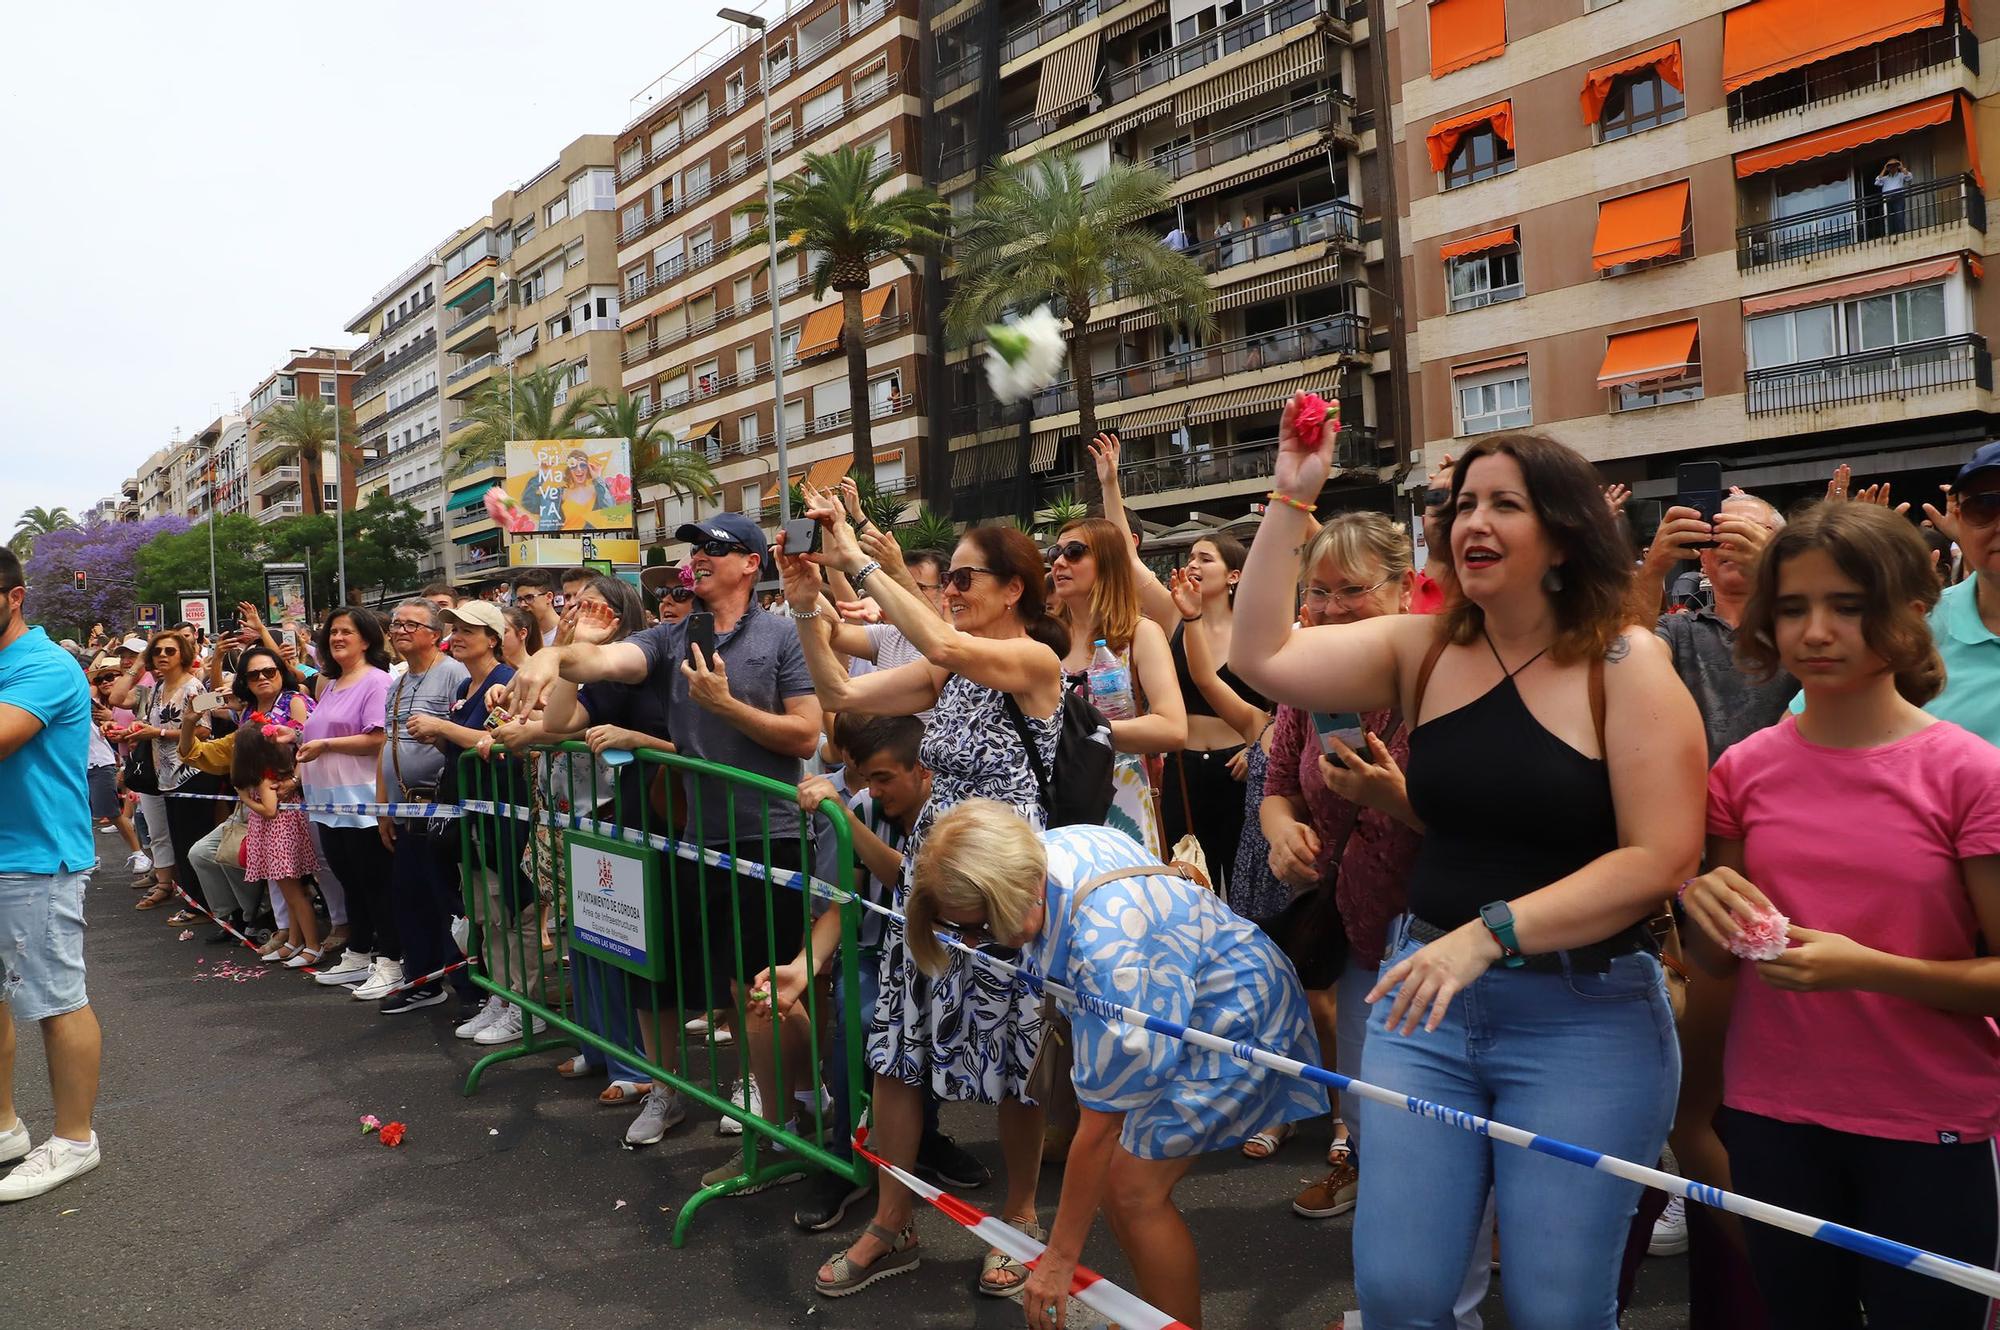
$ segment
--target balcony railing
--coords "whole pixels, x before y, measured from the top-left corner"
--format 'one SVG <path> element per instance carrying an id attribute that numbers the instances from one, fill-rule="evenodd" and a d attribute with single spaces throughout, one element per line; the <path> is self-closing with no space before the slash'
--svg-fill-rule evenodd
<path id="1" fill-rule="evenodd" d="M 1001 64 L 1007 63 L 1095 18 L 1101 13 L 1117 7 L 1124 0 L 1079 0 L 1067 8 L 1041 16 L 1010 31 L 1001 42 Z"/>
<path id="2" fill-rule="evenodd" d="M 1092 376 L 1095 403 L 1133 399 L 1179 387 L 1336 354 L 1356 356 L 1364 354 L 1367 335 L 1366 319 L 1358 313 L 1341 313 L 1234 341 L 1180 351 L 1150 361 L 1105 371 Z M 1032 415 L 1040 417 L 1077 409 L 1074 380 L 1064 380 L 1031 398 Z M 990 401 L 955 412 L 951 428 L 960 433 L 1004 423 L 1002 407 Z"/>
<path id="3" fill-rule="evenodd" d="M 288 499 L 267 505 L 256 512 L 255 517 L 260 524 L 269 524 L 286 518 L 300 515 L 303 510 L 301 501 Z"/>
<path id="4" fill-rule="evenodd" d="M 1145 163 L 1178 179 L 1230 161 L 1317 129 L 1346 129 L 1352 116 L 1352 102 L 1344 93 L 1334 92 L 1294 103 L 1175 148 L 1155 152 Z"/>
<path id="5" fill-rule="evenodd" d="M 482 505 L 465 508 L 454 509 L 451 514 L 451 526 L 455 530 L 471 526 L 481 522 L 491 522 L 491 518 Z"/>
<path id="6" fill-rule="evenodd" d="M 386 359 L 382 364 L 358 380 L 352 391 L 353 397 L 359 399 L 372 387 L 384 381 L 413 362 L 433 353 L 437 345 L 437 334 L 433 330 L 427 332 L 415 342 Z"/>
<path id="7" fill-rule="evenodd" d="M 301 469 L 296 465 L 282 465 L 258 474 L 253 485 L 254 492 L 260 493 L 277 488 L 300 485 L 301 479 Z"/>
<path id="8" fill-rule="evenodd" d="M 409 314 L 398 318 L 393 310 L 386 312 L 384 328 L 350 355 L 350 364 L 358 366 L 376 351 L 382 344 L 391 339 L 404 324 L 422 313 L 436 303 L 435 291 L 428 299 L 419 293 Z"/>
<path id="9" fill-rule="evenodd" d="M 1216 447 L 1198 444 L 1184 451 L 1120 465 L 1120 492 L 1127 497 L 1146 497 L 1220 484 L 1267 480 L 1273 471 L 1277 450 L 1276 440 L 1263 440 Z M 1372 469 L 1380 464 L 1379 439 L 1374 427 L 1343 427 L 1336 445 L 1335 466 L 1344 469 Z M 1079 470 L 1036 476 L 1037 496 L 1042 502 L 1065 493 L 1081 494 L 1084 474 Z M 1270 415 L 1268 408 L 1258 408 L 1259 414 Z"/>
<path id="10" fill-rule="evenodd" d="M 1953 22 L 1887 40 L 1754 83 L 1728 95 L 1728 120 L 1733 129 L 1831 101 L 1856 96 L 1885 84 L 1910 79 L 1944 65 L 1959 61 L 1976 74 L 1978 70 L 1978 42 L 1973 33 Z"/>
<path id="11" fill-rule="evenodd" d="M 396 462 L 414 453 L 423 452 L 437 443 L 443 435 L 441 430 L 432 431 L 365 464 L 356 470 L 356 480 L 363 481 L 370 479 L 392 466 Z M 461 422 L 454 422 L 454 429 Z"/>
<path id="12" fill-rule="evenodd" d="M 1210 239 L 1189 247 L 1183 254 L 1210 273 L 1327 241 L 1347 246 L 1359 245 L 1361 218 L 1359 207 L 1343 200 L 1328 200 L 1281 218 Z M 1112 298 L 1120 298 L 1127 294 L 1122 282 L 1113 284 Z"/>
<path id="13" fill-rule="evenodd" d="M 448 375 L 446 379 L 447 386 L 457 383 L 496 363 L 499 357 L 494 353 L 487 353 L 468 362 Z"/>
<path id="14" fill-rule="evenodd" d="M 1824 359 L 1751 370 L 1746 374 L 1747 411 L 1753 415 L 1820 411 L 1862 401 L 1916 396 L 1972 386 L 1991 390 L 1991 362 L 1984 337 L 1974 334 L 1961 334 Z"/>
<path id="15" fill-rule="evenodd" d="M 448 330 L 446 336 L 452 337 L 482 319 L 489 317 L 494 312 L 494 301 L 489 299 L 468 309 L 454 321 Z"/>
<path id="16" fill-rule="evenodd" d="M 1903 190 L 1884 193 L 1738 229 L 1738 269 L 1754 270 L 1861 245 L 1893 241 L 1899 237 L 1967 224 L 1982 232 L 1987 228 L 1984 195 L 1973 176 L 1963 175 L 1922 182 Z"/>

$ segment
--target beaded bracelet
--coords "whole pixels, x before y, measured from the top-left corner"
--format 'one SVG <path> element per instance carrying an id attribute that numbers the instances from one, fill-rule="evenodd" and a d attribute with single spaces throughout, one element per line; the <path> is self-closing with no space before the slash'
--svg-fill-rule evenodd
<path id="1" fill-rule="evenodd" d="M 1315 505 L 1274 490 L 1266 494 L 1268 500 L 1284 504 L 1310 516 L 1315 514 L 1316 509 Z"/>

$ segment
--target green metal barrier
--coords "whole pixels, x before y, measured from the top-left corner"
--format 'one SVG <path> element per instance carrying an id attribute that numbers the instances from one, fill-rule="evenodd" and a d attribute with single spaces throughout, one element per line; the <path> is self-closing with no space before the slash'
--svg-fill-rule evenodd
<path id="1" fill-rule="evenodd" d="M 524 1011 L 522 1038 L 481 1058 L 470 1071 L 464 1093 L 474 1094 L 485 1071 L 500 1062 L 573 1044 L 617 1056 L 686 1098 L 744 1123 L 741 1170 L 698 1190 L 679 1212 L 671 1245 L 681 1247 L 695 1211 L 712 1199 L 812 1165 L 864 1183 L 871 1171 L 864 1162 L 835 1153 L 821 1068 L 824 1003 L 809 946 L 789 947 L 790 934 L 809 939 L 816 908 L 839 911 L 838 975 L 848 1016 L 826 1056 L 841 1059 L 847 1073 L 847 1124 L 859 1123 L 863 1106 L 862 1049 L 868 1014 L 859 1011 L 858 903 L 852 894 L 851 837 L 843 811 L 829 800 L 820 806 L 837 839 L 839 903 L 817 899 L 800 885 L 812 859 L 801 839 L 773 836 L 768 812 L 779 804 L 797 810 L 797 789 L 776 780 L 678 754 L 641 749 L 630 764 L 606 770 L 580 742 L 485 758 L 468 751 L 459 762 L 461 889 L 475 936 L 472 982 Z M 787 1086 L 785 1057 L 774 1058 L 761 1114 L 747 1108 L 753 1040 L 766 1048 L 777 1041 L 774 995 L 757 1004 L 747 997 L 748 984 L 761 970 L 790 963 L 802 948 L 808 963 L 805 1104 Z M 692 832 L 713 800 L 723 799 L 727 844 L 701 846 Z M 735 1042 L 718 1045 L 714 1027 L 691 1041 L 686 1019 L 718 1009 L 727 1012 Z M 725 1089 L 732 1075 L 742 1089 L 735 1099 Z M 528 1016 L 548 1024 L 539 1035 Z"/>

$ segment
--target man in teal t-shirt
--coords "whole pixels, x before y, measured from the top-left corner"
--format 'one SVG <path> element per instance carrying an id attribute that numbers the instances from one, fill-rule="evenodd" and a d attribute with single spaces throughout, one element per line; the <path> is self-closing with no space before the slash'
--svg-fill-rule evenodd
<path id="1" fill-rule="evenodd" d="M 0 1162 L 21 1161 L 0 1182 L 0 1202 L 28 1200 L 98 1166 L 101 1153 L 91 1122 L 98 1090 L 101 1032 L 84 990 L 84 891 L 96 862 L 86 784 L 91 708 L 88 684 L 76 661 L 23 617 L 25 587 L 19 558 L 0 547 L 0 807 L 8 811 L 0 820 Z M 40 1024 L 48 1063 L 55 1117 L 52 1135 L 33 1147 L 27 1126 L 14 1113 L 12 1087 L 15 1017 Z"/>
<path id="2" fill-rule="evenodd" d="M 1945 591 L 1930 619 L 1933 635 L 1946 668 L 1945 690 L 1925 709 L 2000 746 L 2000 441 L 1983 445 L 1959 472 L 1952 485 L 1951 502 L 1958 523 L 1958 539 L 1969 577 Z"/>

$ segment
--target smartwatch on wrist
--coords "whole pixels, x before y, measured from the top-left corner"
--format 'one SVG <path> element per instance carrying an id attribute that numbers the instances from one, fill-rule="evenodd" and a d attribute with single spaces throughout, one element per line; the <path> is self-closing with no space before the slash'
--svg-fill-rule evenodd
<path id="1" fill-rule="evenodd" d="M 1479 913 L 1480 920 L 1502 949 L 1504 964 L 1510 968 L 1518 968 L 1524 964 L 1525 958 L 1519 946 L 1515 933 L 1513 913 L 1509 904 L 1504 900 L 1490 903 L 1481 907 Z"/>

